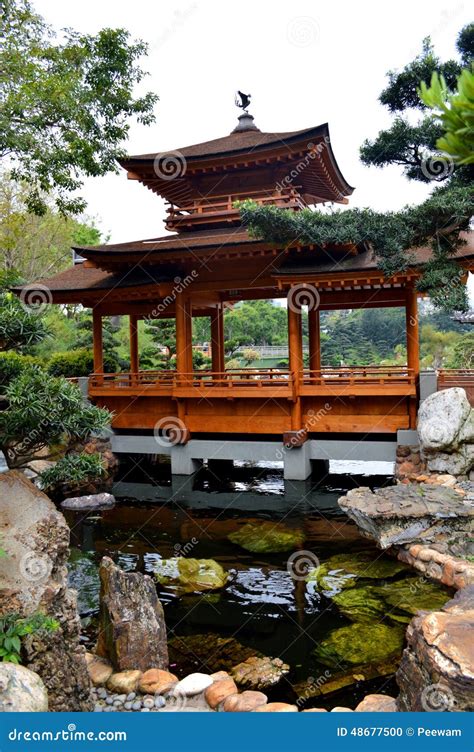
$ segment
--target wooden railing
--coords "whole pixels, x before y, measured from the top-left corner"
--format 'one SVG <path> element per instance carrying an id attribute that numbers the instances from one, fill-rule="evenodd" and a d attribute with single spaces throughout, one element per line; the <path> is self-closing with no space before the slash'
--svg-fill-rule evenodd
<path id="1" fill-rule="evenodd" d="M 440 369 L 437 374 L 438 378 L 438 390 L 442 390 L 454 387 L 461 387 L 465 390 L 471 405 L 474 405 L 474 369 Z"/>
<path id="2" fill-rule="evenodd" d="M 305 370 L 303 374 L 302 383 L 312 385 L 318 385 L 330 383 L 341 384 L 345 383 L 349 384 L 356 383 L 374 383 L 378 384 L 393 383 L 415 383 L 414 370 L 401 366 L 347 366 L 349 367 L 325 368 L 317 370 Z"/>

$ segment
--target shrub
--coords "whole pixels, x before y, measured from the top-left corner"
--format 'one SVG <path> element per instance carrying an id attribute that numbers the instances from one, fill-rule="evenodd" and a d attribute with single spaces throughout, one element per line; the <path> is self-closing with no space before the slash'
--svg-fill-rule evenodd
<path id="1" fill-rule="evenodd" d="M 70 486 L 78 486 L 84 483 L 97 480 L 105 475 L 105 468 L 100 455 L 96 453 L 94 454 L 80 453 L 82 454 L 67 455 L 63 457 L 53 466 L 40 474 L 41 487 L 44 491 L 53 490 L 65 483 Z"/>
<path id="2" fill-rule="evenodd" d="M 24 370 L 28 366 L 38 363 L 38 360 L 32 356 L 21 355 L 14 351 L 9 351 L 5 352 L 0 352 L 0 394 L 4 392 L 5 389 L 12 380 L 20 375 Z"/>
<path id="3" fill-rule="evenodd" d="M 17 664 L 21 663 L 21 654 L 22 638 L 29 635 L 42 631 L 55 631 L 59 626 L 59 622 L 39 612 L 25 618 L 21 618 L 18 614 L 12 613 L 0 618 L 0 661 L 5 662 L 11 662 Z"/>
<path id="4" fill-rule="evenodd" d="M 94 370 L 92 351 L 85 349 L 80 349 L 67 352 L 62 352 L 56 353 L 52 356 L 47 365 L 47 370 L 50 375 L 55 376 L 62 376 L 68 378 L 81 377 L 90 375 Z M 105 372 L 112 373 L 119 370 L 119 362 L 112 354 L 104 353 L 104 368 Z"/>

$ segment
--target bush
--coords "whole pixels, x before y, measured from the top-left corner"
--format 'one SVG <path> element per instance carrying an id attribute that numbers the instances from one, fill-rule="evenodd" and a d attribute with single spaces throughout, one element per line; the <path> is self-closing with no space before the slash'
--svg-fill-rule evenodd
<path id="1" fill-rule="evenodd" d="M 38 363 L 38 359 L 30 356 L 21 355 L 13 351 L 8 351 L 6 352 L 0 352 L 0 394 L 4 392 L 5 389 L 12 380 L 20 375 L 26 367 Z"/>
<path id="2" fill-rule="evenodd" d="M 12 613 L 2 617 L 0 620 L 0 661 L 5 662 L 11 662 L 17 664 L 21 663 L 21 654 L 22 638 L 42 631 L 55 631 L 59 626 L 59 622 L 39 612 L 25 618 L 21 618 L 18 614 Z"/>
<path id="3" fill-rule="evenodd" d="M 56 353 L 52 356 L 47 365 L 47 370 L 50 375 L 55 376 L 61 376 L 69 378 L 89 376 L 94 370 L 92 351 L 85 349 L 81 349 L 68 352 L 62 352 Z M 119 362 L 115 357 L 105 352 L 104 357 L 104 368 L 105 372 L 112 373 L 119 370 Z"/>
<path id="4" fill-rule="evenodd" d="M 43 491 L 54 490 L 64 484 L 71 486 L 79 486 L 84 483 L 95 481 L 105 475 L 105 468 L 100 455 L 96 453 L 90 454 L 83 453 L 79 454 L 73 454 L 64 456 L 53 466 L 40 474 L 41 486 Z"/>

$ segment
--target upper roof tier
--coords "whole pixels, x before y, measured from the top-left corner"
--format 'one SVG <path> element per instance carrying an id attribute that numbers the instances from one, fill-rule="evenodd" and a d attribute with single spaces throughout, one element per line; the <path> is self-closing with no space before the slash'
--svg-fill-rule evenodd
<path id="1" fill-rule="evenodd" d="M 197 205 L 222 204 L 222 199 L 230 197 L 232 202 L 241 198 L 264 196 L 269 200 L 283 196 L 287 199 L 296 196 L 306 204 L 325 202 L 347 202 L 347 198 L 354 190 L 343 177 L 333 153 L 327 124 L 301 130 L 279 133 L 263 133 L 254 125 L 252 115 L 240 115 L 238 127 L 228 136 L 170 151 L 129 156 L 119 162 L 128 172 L 128 177 L 139 181 L 183 211 L 193 213 Z M 189 225 L 180 227 L 178 223 L 169 229 L 190 229 Z"/>

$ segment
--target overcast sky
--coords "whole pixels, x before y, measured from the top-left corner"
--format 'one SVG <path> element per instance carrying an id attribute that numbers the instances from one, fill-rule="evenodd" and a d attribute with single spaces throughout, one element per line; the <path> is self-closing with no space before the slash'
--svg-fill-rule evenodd
<path id="1" fill-rule="evenodd" d="M 236 3 L 223 0 L 154 0 L 82 0 L 76 3 L 59 0 L 33 0 L 36 9 L 56 28 L 69 27 L 93 34 L 102 27 L 126 27 L 133 37 L 148 41 L 151 50 L 142 63 L 149 73 L 143 88 L 154 90 L 161 98 L 156 107 L 157 122 L 149 127 L 132 125 L 127 149 L 131 154 L 173 149 L 226 135 L 234 128 L 239 112 L 233 103 L 236 88 L 252 94 L 251 111 L 261 131 L 283 131 L 301 129 L 328 121 L 334 153 L 344 176 L 356 188 L 350 204 L 385 210 L 422 200 L 430 188 L 404 179 L 399 168 L 378 169 L 362 167 L 357 153 L 364 138 L 372 138 L 392 120 L 377 98 L 385 83 L 386 70 L 400 68 L 420 52 L 422 39 L 429 34 L 441 59 L 455 56 L 455 38 L 461 27 L 472 20 L 468 3 L 455 0 L 401 0 L 389 4 L 372 0 L 317 2 L 306 0 L 240 0 Z M 88 203 L 88 211 L 114 242 L 164 235 L 162 200 L 122 173 L 86 181 L 83 193 Z"/>

